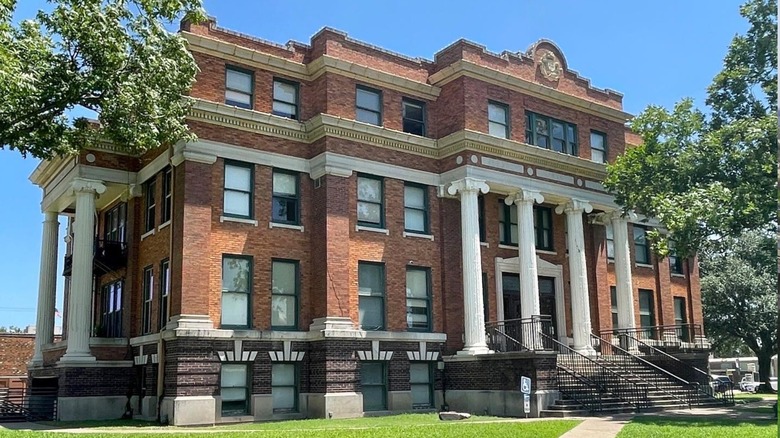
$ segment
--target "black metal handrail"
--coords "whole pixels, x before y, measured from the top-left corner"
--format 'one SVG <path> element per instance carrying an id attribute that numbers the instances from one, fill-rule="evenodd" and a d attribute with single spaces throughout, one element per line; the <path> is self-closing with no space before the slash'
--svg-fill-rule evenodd
<path id="1" fill-rule="evenodd" d="M 582 381 L 589 381 L 588 385 L 591 392 L 600 394 L 596 397 L 597 404 L 585 405 L 589 410 L 597 412 L 602 410 L 602 393 L 608 393 L 629 404 L 639 411 L 649 405 L 647 386 L 632 381 L 593 359 L 580 353 L 558 341 L 548 334 L 542 332 L 541 336 L 559 353 L 557 365 L 558 370 L 571 374 L 574 369 L 578 370 Z M 567 394 L 566 388 L 558 378 L 558 388 L 560 392 Z"/>
<path id="2" fill-rule="evenodd" d="M 647 341 L 652 341 L 661 343 L 665 346 L 683 348 L 691 345 L 697 349 L 705 349 L 709 347 L 704 344 L 704 334 L 701 324 L 689 324 L 665 325 L 648 326 L 631 328 L 619 328 L 608 330 L 601 330 L 598 336 L 612 335 L 625 333 L 635 338 Z M 645 342 L 648 346 L 649 342 Z"/>
<path id="3" fill-rule="evenodd" d="M 602 398 L 602 394 L 607 391 L 596 382 L 578 373 L 574 370 L 562 365 L 558 364 L 557 369 L 558 373 L 557 375 L 558 391 L 573 400 L 580 404 L 590 412 L 599 412 L 603 409 Z M 587 390 L 586 391 L 568 390 L 573 381 L 578 383 Z M 563 380 L 562 376 L 566 376 L 567 384 L 561 384 Z"/>
<path id="4" fill-rule="evenodd" d="M 601 355 L 600 358 L 604 361 L 611 363 L 615 365 L 625 372 L 630 373 L 635 377 L 650 385 L 654 386 L 658 390 L 670 396 L 691 407 L 693 398 L 691 392 L 692 391 L 696 392 L 698 384 L 692 383 L 640 357 L 633 354 L 629 351 L 596 335 L 591 334 L 591 339 Z M 664 381 L 673 380 L 686 388 L 686 398 L 682 399 L 677 395 L 666 390 L 659 385 L 659 380 L 658 376 L 652 379 L 640 376 L 630 371 L 630 367 L 626 364 L 634 365 L 638 364 L 646 369 L 651 369 L 664 377 Z"/>
<path id="5" fill-rule="evenodd" d="M 488 322 L 485 325 L 488 347 L 492 350 L 502 352 L 553 350 L 552 345 L 543 338 L 540 334 L 553 334 L 552 318 L 548 315 L 536 315 L 529 318 L 516 319 Z"/>
<path id="6" fill-rule="evenodd" d="M 733 388 L 726 388 L 722 391 L 716 391 L 713 385 L 713 378 L 706 372 L 671 355 L 664 351 L 646 343 L 626 333 L 620 335 L 626 337 L 628 342 L 632 342 L 638 346 L 638 355 L 657 356 L 664 358 L 666 363 L 662 368 L 669 369 L 672 374 L 685 378 L 691 384 L 695 385 L 699 394 L 719 400 L 725 405 L 729 405 L 734 403 L 734 399 Z"/>
<path id="7" fill-rule="evenodd" d="M 47 421 L 56 419 L 57 405 L 57 390 L 50 388 L 3 388 L 0 392 L 0 422 L 25 421 Z"/>

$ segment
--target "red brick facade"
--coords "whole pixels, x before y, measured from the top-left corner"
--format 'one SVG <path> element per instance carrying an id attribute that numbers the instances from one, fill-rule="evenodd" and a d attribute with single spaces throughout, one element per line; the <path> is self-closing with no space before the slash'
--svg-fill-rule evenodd
<path id="1" fill-rule="evenodd" d="M 126 190 L 122 197 L 100 206 L 98 236 L 105 230 L 105 212 L 120 202 L 127 202 L 127 265 L 97 278 L 98 287 L 123 278 L 122 337 L 132 339 L 133 348 L 110 354 L 106 346 L 91 349 L 100 360 L 127 360 L 139 354 L 139 344 L 155 350 L 159 338 L 166 340 L 164 397 L 219 396 L 220 351 L 232 350 L 232 339 L 244 339 L 243 349 L 261 352 L 253 367 L 252 394 L 270 393 L 268 352 L 283 349 L 283 335 L 272 333 L 271 261 L 279 259 L 298 261 L 297 331 L 306 332 L 324 318 L 347 318 L 359 330 L 358 262 L 379 262 L 385 267 L 385 337 L 380 346 L 381 351 L 395 351 L 389 370 L 389 391 L 409 391 L 407 353 L 418 350 L 418 339 L 427 339 L 429 350 L 451 355 L 463 347 L 464 306 L 462 281 L 460 201 L 444 194 L 452 176 L 468 172 L 490 175 L 491 192 L 483 196 L 485 238 L 481 250 L 482 272 L 486 275 L 487 321 L 500 321 L 497 260 L 518 258 L 518 249 L 499 242 L 499 215 L 504 199 L 526 181 L 546 188 L 544 206 L 553 210 L 574 195 L 592 203 L 595 211 L 582 217 L 592 326 L 595 332 L 612 328 L 610 289 L 616 283 L 613 263 L 607 260 L 604 226 L 591 222 L 594 215 L 617 207 L 598 183 L 604 175 L 604 165 L 591 162 L 590 131 L 606 134 L 606 158 L 610 162 L 638 139 L 625 131 L 620 93 L 596 88 L 569 68 L 562 53 L 552 42 L 539 41 L 524 54 L 491 52 L 462 39 L 437 53 L 433 61 L 406 58 L 357 41 L 329 28 L 318 32 L 309 45 L 292 43 L 282 46 L 222 30 L 213 22 L 181 25 L 200 70 L 191 93 L 196 108 L 188 123 L 199 143 L 154 151 L 138 159 L 99 151 L 83 151 L 77 162 L 86 166 L 153 175 Z M 292 350 L 307 352 L 300 393 L 359 392 L 359 368 L 354 351 L 372 350 L 369 340 L 317 340 L 296 335 Z M 673 297 L 685 298 L 687 323 L 703 322 L 696 259 L 686 261 L 683 276 L 670 275 L 668 260 L 652 256 L 649 266 L 635 264 L 633 244 L 631 254 L 636 321 L 639 326 L 639 288 L 653 291 L 655 325 L 675 324 Z M 223 255 L 251 256 L 250 318 L 246 331 L 221 333 Z M 527 145 L 527 111 L 576 125 L 577 155 L 567 155 Z M 223 210 L 225 164 L 238 161 L 252 166 L 252 212 L 245 221 L 229 220 Z M 407 336 L 407 267 L 429 268 L 431 334 Z M 280 167 L 297 175 L 300 214 L 299 229 L 272 225 L 272 174 Z M 358 176 L 382 171 L 383 231 L 375 232 L 358 228 Z M 537 251 L 538 258 L 561 269 L 565 310 L 565 336 L 571 336 L 572 323 L 565 215 L 552 213 L 552 251 Z M 428 238 L 405 234 L 404 183 L 426 181 Z M 252 72 L 251 110 L 225 106 L 226 65 Z M 272 115 L 274 79 L 297 81 L 299 122 Z M 364 85 L 381 91 L 381 128 L 355 122 L 357 85 Z M 402 102 L 406 97 L 426 103 L 425 138 L 404 133 Z M 488 136 L 488 100 L 507 105 L 509 134 L 506 140 Z M 550 388 L 555 359 L 541 359 L 507 367 L 526 366 L 536 382 Z M 148 334 L 142 328 L 143 271 L 152 268 L 154 283 Z M 170 321 L 160 317 L 161 263 L 170 259 Z M 182 334 L 179 322 L 195 316 L 214 326 L 209 335 Z M 172 218 L 162 223 L 164 171 L 172 167 Z M 156 180 L 154 226 L 146 231 L 147 185 Z M 469 380 L 484 367 L 458 363 L 452 373 Z M 144 387 L 156 393 L 157 366 L 148 361 Z M 552 56 L 557 65 L 557 75 L 544 74 L 543 56 Z M 47 366 L 60 356 L 53 350 L 45 353 Z M 452 388 L 467 390 L 478 389 L 463 381 Z M 331 157 L 347 157 L 335 165 Z"/>

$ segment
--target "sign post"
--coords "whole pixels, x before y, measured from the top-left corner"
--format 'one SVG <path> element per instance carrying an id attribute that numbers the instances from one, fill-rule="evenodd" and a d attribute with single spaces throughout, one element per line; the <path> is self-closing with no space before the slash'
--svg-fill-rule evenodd
<path id="1" fill-rule="evenodd" d="M 527 416 L 531 411 L 530 403 L 531 383 L 531 379 L 525 376 L 521 376 L 521 380 L 520 389 L 523 396 L 523 404 L 524 412 Z"/>

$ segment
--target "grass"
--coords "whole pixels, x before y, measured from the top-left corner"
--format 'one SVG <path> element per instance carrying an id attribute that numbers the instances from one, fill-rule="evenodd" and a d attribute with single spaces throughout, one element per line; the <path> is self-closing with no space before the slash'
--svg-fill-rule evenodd
<path id="1" fill-rule="evenodd" d="M 530 436 L 546 438 L 558 437 L 578 424 L 577 420 L 548 420 L 520 422 L 493 417 L 476 417 L 456 422 L 441 422 L 435 414 L 410 414 L 383 417 L 330 420 L 319 419 L 277 422 L 234 424 L 211 427 L 187 428 L 157 427 L 152 423 L 133 421 L 116 421 L 56 423 L 57 427 L 75 428 L 89 428 L 89 438 L 112 437 L 119 435 L 117 429 L 122 429 L 121 436 L 146 437 L 164 437 L 169 434 L 161 435 L 155 432 L 163 431 L 168 432 L 175 431 L 175 437 L 237 437 L 256 434 L 264 438 L 293 437 L 305 435 L 309 438 L 403 437 L 408 438 L 455 437 L 472 438 Z M 58 432 L 5 431 L 0 430 L 0 438 L 47 438 L 52 437 L 63 438 Z M 139 428 L 128 433 L 126 429 Z"/>
<path id="2" fill-rule="evenodd" d="M 768 438 L 777 436 L 778 428 L 775 420 L 740 420 L 724 418 L 678 417 L 639 416 L 624 427 L 617 437 L 622 438 L 677 438 L 681 437 L 690 438 Z"/>

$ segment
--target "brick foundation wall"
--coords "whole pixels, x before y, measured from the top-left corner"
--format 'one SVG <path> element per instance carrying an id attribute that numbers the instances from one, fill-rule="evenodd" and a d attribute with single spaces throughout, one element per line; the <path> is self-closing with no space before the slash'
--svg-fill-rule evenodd
<path id="1" fill-rule="evenodd" d="M 556 366 L 557 358 L 555 353 L 537 355 L 524 353 L 516 354 L 497 354 L 493 356 L 481 356 L 472 360 L 459 360 L 445 361 L 445 368 L 446 390 L 484 390 L 507 391 L 519 391 L 521 376 L 531 377 L 532 390 L 541 390 L 554 389 L 557 376 Z"/>

